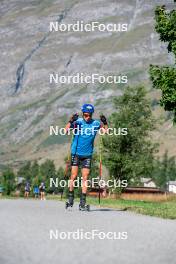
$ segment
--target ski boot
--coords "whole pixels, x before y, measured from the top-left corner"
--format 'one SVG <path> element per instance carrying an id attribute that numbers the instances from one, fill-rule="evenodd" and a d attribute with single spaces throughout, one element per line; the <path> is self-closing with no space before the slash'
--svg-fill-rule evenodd
<path id="1" fill-rule="evenodd" d="M 82 193 L 84 194 L 81 194 L 79 208 L 80 211 L 90 211 L 90 205 L 86 204 L 86 194 Z"/>
<path id="2" fill-rule="evenodd" d="M 69 195 L 68 200 L 65 205 L 66 210 L 68 207 L 73 207 L 74 201 L 74 193 L 73 192 L 69 192 Z"/>

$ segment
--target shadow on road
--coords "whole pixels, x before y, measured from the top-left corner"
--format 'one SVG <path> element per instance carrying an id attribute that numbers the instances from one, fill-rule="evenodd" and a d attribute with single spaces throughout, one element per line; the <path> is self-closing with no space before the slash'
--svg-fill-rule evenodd
<path id="1" fill-rule="evenodd" d="M 110 209 L 104 208 L 101 208 L 97 209 L 90 209 L 90 212 L 96 212 L 94 211 L 99 212 L 97 211 L 102 212 L 113 212 L 111 211 L 116 212 L 120 212 L 128 210 L 126 209 L 128 208 L 120 209 Z"/>

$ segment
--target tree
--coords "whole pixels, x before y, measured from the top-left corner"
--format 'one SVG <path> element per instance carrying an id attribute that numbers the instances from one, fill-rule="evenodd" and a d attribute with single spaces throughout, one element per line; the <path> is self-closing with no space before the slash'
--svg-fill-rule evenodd
<path id="1" fill-rule="evenodd" d="M 176 69 L 175 65 L 168 67 L 170 66 L 162 66 L 162 67 L 155 65 L 150 65 L 150 69 L 149 71 L 151 79 L 153 83 L 153 87 L 162 91 L 162 97 L 160 101 L 160 105 L 163 106 L 166 111 L 170 111 L 173 112 L 174 116 L 173 121 L 175 124 L 176 120 Z M 168 11 L 167 11 L 165 6 L 161 6 L 156 8 L 155 13 L 156 26 L 155 27 L 156 31 L 160 36 L 160 40 L 168 43 L 167 50 L 168 48 L 168 52 L 172 52 L 176 59 L 176 10 Z"/>
<path id="2" fill-rule="evenodd" d="M 32 187 L 37 186 L 39 186 L 40 185 L 42 181 L 44 181 L 42 176 L 39 172 L 37 175 L 38 176 L 33 177 L 32 180 L 32 184 L 31 182 Z"/>
<path id="3" fill-rule="evenodd" d="M 17 177 L 22 177 L 27 181 L 31 181 L 32 176 L 31 173 L 31 163 L 32 162 L 28 161 L 18 170 L 17 175 Z"/>
<path id="4" fill-rule="evenodd" d="M 2 184 L 4 192 L 6 195 L 10 195 L 13 190 L 14 192 L 15 184 L 15 175 L 12 169 L 8 168 L 3 172 L 2 177 Z"/>
<path id="5" fill-rule="evenodd" d="M 47 191 L 48 190 L 50 185 L 50 178 L 55 178 L 56 176 L 56 170 L 55 166 L 54 161 L 47 159 L 42 165 L 41 163 L 40 169 L 40 173 L 42 176 L 42 181 L 44 181 L 46 186 Z"/>
<path id="6" fill-rule="evenodd" d="M 128 184 L 132 183 L 139 183 L 140 177 L 149 176 L 151 175 L 153 168 L 153 155 L 156 150 L 156 144 L 152 144 L 150 137 L 150 133 L 154 128 L 154 121 L 151 110 L 150 103 L 146 98 L 146 92 L 144 87 L 139 86 L 135 88 L 127 87 L 123 95 L 114 99 L 114 106 L 116 110 L 110 117 L 109 122 L 109 126 L 117 130 L 120 128 L 127 128 L 127 135 L 107 135 L 103 137 L 104 153 L 104 162 L 109 170 L 110 176 L 117 180 L 127 180 Z"/>
<path id="7" fill-rule="evenodd" d="M 153 170 L 153 175 L 152 177 L 158 187 L 165 189 L 167 188 L 167 182 L 171 180 L 176 180 L 176 162 L 175 157 L 170 157 L 168 156 L 168 152 L 166 151 L 162 158 L 155 161 L 154 172 Z"/>
<path id="8" fill-rule="evenodd" d="M 32 164 L 30 169 L 32 178 L 36 177 L 37 175 L 38 177 L 40 167 L 39 166 L 38 162 L 36 161 L 35 160 L 33 164 Z"/>
<path id="9" fill-rule="evenodd" d="M 63 181 L 61 180 L 67 180 L 65 176 L 64 178 L 65 173 L 63 168 L 61 167 L 60 166 L 56 173 L 56 174 L 52 176 L 54 177 L 52 177 L 54 182 L 57 182 L 58 179 L 58 185 L 56 188 L 54 185 L 49 188 L 49 192 L 57 194 L 55 193 L 62 193 L 64 191 L 64 187 L 63 189 L 61 182 Z"/>

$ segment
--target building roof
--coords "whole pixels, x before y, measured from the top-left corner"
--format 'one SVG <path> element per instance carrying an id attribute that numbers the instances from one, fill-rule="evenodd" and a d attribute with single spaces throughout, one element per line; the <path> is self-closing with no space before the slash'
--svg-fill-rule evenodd
<path id="1" fill-rule="evenodd" d="M 141 180 L 141 183 L 147 183 L 152 182 L 154 181 L 150 178 L 145 178 L 143 177 L 139 180 Z"/>

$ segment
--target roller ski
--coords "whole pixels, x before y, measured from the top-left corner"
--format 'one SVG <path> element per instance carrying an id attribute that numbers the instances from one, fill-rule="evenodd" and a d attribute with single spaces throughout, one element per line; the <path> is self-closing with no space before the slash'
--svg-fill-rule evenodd
<path id="1" fill-rule="evenodd" d="M 80 211 L 90 211 L 90 205 L 86 204 L 86 194 L 82 193 L 84 194 L 81 194 L 79 208 Z"/>
<path id="2" fill-rule="evenodd" d="M 79 204 L 79 210 L 82 211 L 90 211 L 90 205 L 88 204 L 83 205 Z"/>
<path id="3" fill-rule="evenodd" d="M 68 200 L 65 205 L 65 209 L 69 208 L 70 206 L 72 209 L 74 202 L 74 193 L 73 192 L 69 192 L 69 196 Z"/>
<path id="4" fill-rule="evenodd" d="M 66 202 L 65 206 L 66 210 L 68 207 L 73 207 L 73 204 L 72 204 L 68 202 Z"/>

